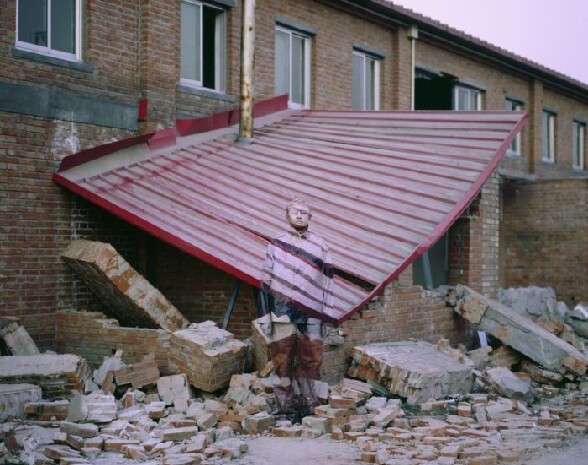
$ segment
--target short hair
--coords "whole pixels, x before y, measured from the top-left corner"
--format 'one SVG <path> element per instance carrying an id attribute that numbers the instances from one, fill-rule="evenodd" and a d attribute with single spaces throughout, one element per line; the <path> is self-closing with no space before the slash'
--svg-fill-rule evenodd
<path id="1" fill-rule="evenodd" d="M 288 213 L 290 209 L 291 206 L 295 204 L 304 205 L 307 209 L 310 215 L 311 211 L 311 208 L 307 201 L 304 198 L 300 197 L 294 197 L 287 203 L 286 208 L 286 213 Z"/>

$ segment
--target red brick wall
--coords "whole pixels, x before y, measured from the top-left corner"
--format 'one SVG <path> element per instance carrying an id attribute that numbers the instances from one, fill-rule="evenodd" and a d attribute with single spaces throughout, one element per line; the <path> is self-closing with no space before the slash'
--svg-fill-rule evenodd
<path id="1" fill-rule="evenodd" d="M 63 310 L 55 314 L 56 349 L 62 353 L 72 353 L 84 357 L 92 368 L 96 368 L 101 365 L 105 357 L 112 357 L 117 350 L 123 350 L 122 360 L 126 363 L 139 363 L 147 352 L 155 354 L 157 363 L 163 374 L 171 373 L 168 357 L 168 352 L 170 345 L 170 333 L 163 330 L 119 327 L 116 320 L 108 318 L 101 312 L 94 312 Z"/>
<path id="2" fill-rule="evenodd" d="M 419 286 L 402 285 L 394 281 L 385 289 L 384 293 L 373 302 L 363 311 L 359 312 L 341 326 L 345 342 L 342 346 L 326 347 L 322 372 L 324 381 L 334 382 L 340 379 L 346 372 L 354 346 L 374 342 L 399 341 L 411 338 L 435 343 L 442 338 L 447 338 L 454 347 L 461 343 L 469 344 L 471 342 L 467 324 L 453 310 L 445 305 L 443 295 L 435 292 L 425 291 Z"/>
<path id="3" fill-rule="evenodd" d="M 524 286 L 548 286 L 553 287 L 559 300 L 564 300 L 569 306 L 581 301 L 588 302 L 588 286 L 586 286 L 586 270 L 588 259 L 588 180 L 571 180 L 567 179 L 531 182 L 506 181 L 503 199 L 503 219 L 501 225 L 501 287 Z"/>

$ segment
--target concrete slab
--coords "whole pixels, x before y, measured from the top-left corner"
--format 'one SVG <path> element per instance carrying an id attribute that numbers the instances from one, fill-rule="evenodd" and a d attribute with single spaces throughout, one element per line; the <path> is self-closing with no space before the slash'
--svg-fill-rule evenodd
<path id="1" fill-rule="evenodd" d="M 85 360 L 75 355 L 40 354 L 33 356 L 8 356 L 0 357 L 0 384 L 29 383 L 41 386 L 44 396 L 53 399 L 61 399 L 68 398 L 75 394 L 84 394 L 86 380 L 90 379 L 90 371 Z"/>
<path id="2" fill-rule="evenodd" d="M 62 254 L 63 259 L 73 268 L 105 305 L 105 311 L 109 316 L 117 318 L 121 324 L 132 327 L 136 326 L 146 328 L 161 328 L 172 332 L 185 328 L 190 322 L 154 287 L 125 260 L 110 244 L 83 240 L 72 242 Z"/>
<path id="3" fill-rule="evenodd" d="M 422 341 L 400 341 L 396 342 L 377 343 L 354 347 L 352 363 L 349 372 L 349 376 L 369 381 L 373 381 L 387 388 L 389 392 L 406 398 L 409 404 L 418 404 L 433 399 L 469 393 L 473 385 L 474 378 L 473 374 L 474 364 L 467 359 L 462 362 L 457 361 L 438 350 L 436 346 Z"/>
<path id="4" fill-rule="evenodd" d="M 448 299 L 455 311 L 472 323 L 479 325 L 479 330 L 487 332 L 549 370 L 577 375 L 585 375 L 588 365 L 588 357 L 573 346 L 536 324 L 530 319 L 522 316 L 510 308 L 467 287 L 462 285 L 456 287 Z"/>

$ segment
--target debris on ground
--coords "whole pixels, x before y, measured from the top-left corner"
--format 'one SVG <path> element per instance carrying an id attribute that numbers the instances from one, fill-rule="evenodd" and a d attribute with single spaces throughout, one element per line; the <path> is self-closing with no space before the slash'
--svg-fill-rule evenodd
<path id="1" fill-rule="evenodd" d="M 479 329 L 497 338 L 504 344 L 508 345 L 547 369 L 564 374 L 570 374 L 572 377 L 585 374 L 588 364 L 588 355 L 567 342 L 559 338 L 530 319 L 495 300 L 489 298 L 465 286 L 458 285 L 451 294 L 448 300 L 457 312 L 471 323 L 477 325 Z"/>
<path id="2" fill-rule="evenodd" d="M 509 291 L 515 310 L 458 285 L 448 298 L 456 311 L 493 338 L 492 344 L 469 350 L 452 348 L 444 338 L 434 345 L 417 340 L 367 344 L 353 348 L 348 375 L 335 386 L 315 381 L 314 388 L 321 405 L 298 423 L 278 413 L 274 387 L 280 381 L 272 372 L 267 339 L 254 321 L 249 346 L 210 321 L 193 325 L 172 324 L 166 351 L 135 353 L 125 359 L 125 351 L 115 346 L 92 374 L 85 359 L 77 355 L 37 354 L 16 318 L 0 319 L 0 333 L 10 355 L 0 359 L 0 464 L 68 465 L 126 463 L 150 465 L 216 465 L 238 463 L 247 456 L 248 438 L 263 436 L 306 439 L 325 438 L 354 445 L 362 462 L 382 465 L 466 465 L 509 464 L 543 450 L 563 447 L 576 437 L 588 434 L 588 386 L 584 338 L 577 323 L 588 320 L 588 309 L 581 305 L 571 310 L 544 293 L 536 300 L 524 297 L 525 305 L 518 304 L 525 291 Z M 124 294 L 122 282 L 133 283 L 136 277 L 111 249 L 91 243 L 80 245 L 90 263 L 76 265 L 86 275 L 110 273 L 108 281 Z M 146 315 L 151 307 L 139 299 L 132 305 Z M 257 371 L 243 373 L 249 358 Z M 96 272 L 97 263 L 103 262 L 104 270 Z M 113 307 L 122 312 L 121 300 Z"/>

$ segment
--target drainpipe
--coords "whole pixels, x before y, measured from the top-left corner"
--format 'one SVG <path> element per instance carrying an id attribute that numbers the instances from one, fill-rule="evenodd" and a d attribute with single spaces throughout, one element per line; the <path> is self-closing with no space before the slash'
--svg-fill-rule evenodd
<path id="1" fill-rule="evenodd" d="M 415 61 L 416 53 L 416 41 L 418 38 L 418 27 L 415 25 L 411 25 L 407 31 L 407 36 L 411 41 L 411 110 L 415 110 L 415 71 L 416 65 Z"/>
<path id="2" fill-rule="evenodd" d="M 240 106 L 239 143 L 249 143 L 253 137 L 253 89 L 254 67 L 255 13 L 255 0 L 243 0 L 242 9 L 241 59 L 240 76 Z"/>

